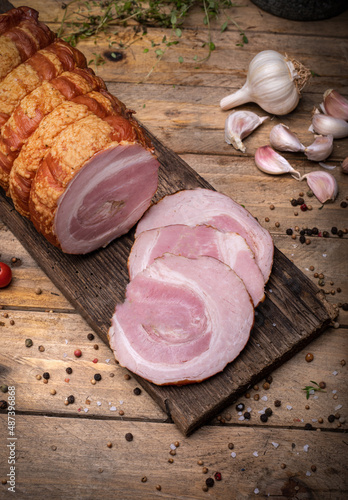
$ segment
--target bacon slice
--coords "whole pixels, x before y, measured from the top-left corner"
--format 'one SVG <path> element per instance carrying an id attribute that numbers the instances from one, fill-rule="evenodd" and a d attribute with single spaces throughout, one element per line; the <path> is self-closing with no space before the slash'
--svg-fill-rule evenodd
<path id="1" fill-rule="evenodd" d="M 158 385 L 171 384 L 186 384 L 201 381 L 223 370 L 226 365 L 235 359 L 246 345 L 254 319 L 254 307 L 243 283 L 228 266 L 213 258 L 203 256 L 194 260 L 167 254 L 157 259 L 147 268 L 136 276 L 127 287 L 125 303 L 117 305 L 109 333 L 109 342 L 119 363 L 140 376 Z"/>
<path id="2" fill-rule="evenodd" d="M 264 298 L 264 281 L 263 276 L 255 261 L 253 254 L 243 238 L 235 233 L 228 232 L 224 233 L 212 227 L 206 226 L 199 226 L 191 227 L 183 225 L 174 225 L 142 232 L 136 239 L 132 247 L 128 262 L 129 275 L 131 280 L 140 272 L 151 264 L 157 258 L 166 253 L 183 256 L 194 260 L 200 256 L 208 256 L 213 257 L 227 264 L 243 281 L 253 301 L 255 308 Z"/>
<path id="3" fill-rule="evenodd" d="M 37 52 L 30 58 L 26 62 L 21 64 L 11 71 L 0 83 L 0 126 L 3 126 L 9 118 L 15 108 L 24 97 L 41 85 L 44 80 L 49 81 L 55 78 L 65 71 L 71 71 L 76 67 L 84 68 L 87 66 L 86 59 L 82 53 L 62 40 L 58 40 L 44 49 Z"/>
<path id="4" fill-rule="evenodd" d="M 174 224 L 181 224 L 192 226 L 205 224 L 210 225 L 224 232 L 236 232 L 244 238 L 255 256 L 256 262 L 261 271 L 266 283 L 270 275 L 273 261 L 273 253 L 274 249 L 271 236 L 268 231 L 263 228 L 247 210 L 227 196 L 212 190 L 198 188 L 193 190 L 183 190 L 172 195 L 166 196 L 150 208 L 138 224 L 136 232 L 136 237 L 144 231 Z"/>

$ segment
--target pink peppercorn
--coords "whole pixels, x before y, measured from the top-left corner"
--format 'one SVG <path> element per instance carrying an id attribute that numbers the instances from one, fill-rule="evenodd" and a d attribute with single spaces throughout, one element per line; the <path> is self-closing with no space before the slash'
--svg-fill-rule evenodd
<path id="1" fill-rule="evenodd" d="M 217 481 L 221 481 L 222 477 L 221 473 L 220 472 L 216 472 L 214 475 L 215 480 Z"/>
<path id="2" fill-rule="evenodd" d="M 93 363 L 97 363 L 98 361 L 98 360 L 96 357 L 94 360 L 93 358 Z"/>
<path id="3" fill-rule="evenodd" d="M 308 208 L 306 204 L 302 204 L 300 207 L 301 211 L 305 212 L 306 210 L 307 212 Z"/>
<path id="4" fill-rule="evenodd" d="M 82 353 L 80 349 L 76 349 L 74 352 L 75 357 L 79 358 L 80 357 L 82 356 Z"/>

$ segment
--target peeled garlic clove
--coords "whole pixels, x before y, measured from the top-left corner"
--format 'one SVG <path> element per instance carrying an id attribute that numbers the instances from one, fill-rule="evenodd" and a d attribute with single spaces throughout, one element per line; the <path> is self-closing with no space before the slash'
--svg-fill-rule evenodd
<path id="1" fill-rule="evenodd" d="M 246 148 L 242 142 L 242 140 L 249 135 L 266 120 L 269 118 L 268 116 L 260 117 L 254 113 L 249 111 L 237 111 L 230 114 L 226 120 L 225 125 L 225 140 L 227 143 L 232 145 L 238 150 L 245 152 Z"/>
<path id="2" fill-rule="evenodd" d="M 332 89 L 328 89 L 324 94 L 324 100 L 322 104 L 322 108 L 324 109 L 326 114 L 339 119 L 348 120 L 348 100 L 346 99 L 336 91 Z"/>
<path id="3" fill-rule="evenodd" d="M 323 136 L 319 135 L 315 140 L 309 147 L 305 148 L 304 152 L 308 159 L 314 161 L 320 162 L 328 158 L 333 150 L 333 135 Z"/>
<path id="4" fill-rule="evenodd" d="M 343 161 L 341 167 L 341 169 L 343 173 L 348 174 L 348 157 L 346 157 Z"/>
<path id="5" fill-rule="evenodd" d="M 344 120 L 327 115 L 319 113 L 316 109 L 312 118 L 312 127 L 317 134 L 324 135 L 332 135 L 334 139 L 344 138 L 348 136 L 348 123 Z"/>
<path id="6" fill-rule="evenodd" d="M 338 193 L 338 187 L 337 182 L 334 176 L 327 172 L 323 171 L 316 171 L 303 175 L 300 180 L 306 179 L 308 185 L 311 190 L 320 202 L 324 203 L 328 201 L 334 201 Z"/>
<path id="7" fill-rule="evenodd" d="M 278 124 L 271 129 L 270 136 L 270 142 L 272 147 L 278 150 L 282 151 L 286 151 L 297 152 L 305 150 L 305 146 L 300 142 L 298 138 L 294 133 L 290 131 L 289 127 L 283 124 Z"/>
<path id="8" fill-rule="evenodd" d="M 286 159 L 280 155 L 269 146 L 264 146 L 259 148 L 258 148 L 255 154 L 255 163 L 258 168 L 262 171 L 269 174 L 275 175 L 279 175 L 287 173 L 291 173 L 293 177 L 299 179 L 300 177 L 300 173 L 294 170 Z"/>
<path id="9" fill-rule="evenodd" d="M 236 92 L 222 99 L 220 105 L 223 110 L 227 110 L 248 102 L 254 102 L 267 112 L 278 115 L 284 115 L 294 110 L 299 101 L 301 91 L 310 78 L 311 74 L 309 70 L 296 60 L 291 60 L 286 56 L 272 50 L 266 50 L 257 54 L 252 60 L 249 65 L 247 79 L 243 87 Z"/>

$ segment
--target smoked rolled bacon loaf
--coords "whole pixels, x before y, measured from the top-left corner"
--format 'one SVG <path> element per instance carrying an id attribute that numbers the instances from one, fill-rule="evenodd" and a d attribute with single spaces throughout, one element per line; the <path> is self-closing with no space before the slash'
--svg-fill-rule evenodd
<path id="1" fill-rule="evenodd" d="M 0 16 L 0 185 L 13 200 L 16 209 L 31 220 L 37 229 L 52 243 L 68 253 L 83 254 L 104 246 L 117 237 L 129 231 L 147 209 L 157 189 L 159 165 L 151 144 L 143 130 L 123 103 L 106 91 L 106 83 L 87 67 L 83 54 L 55 36 L 46 26 L 39 22 L 37 11 L 24 7 Z"/>

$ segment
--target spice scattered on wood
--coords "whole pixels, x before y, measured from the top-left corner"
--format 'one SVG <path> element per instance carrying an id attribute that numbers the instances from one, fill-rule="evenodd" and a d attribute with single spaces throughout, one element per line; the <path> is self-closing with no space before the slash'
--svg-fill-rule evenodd
<path id="1" fill-rule="evenodd" d="M 330 423 L 334 422 L 335 418 L 336 417 L 332 414 L 328 416 L 328 420 Z"/>
<path id="2" fill-rule="evenodd" d="M 7 393 L 8 391 L 8 386 L 6 385 L 1 385 L 0 390 L 2 391 L 0 392 Z"/>
<path id="3" fill-rule="evenodd" d="M 279 400 L 275 400 L 274 403 L 275 408 L 276 407 L 280 407 L 281 405 L 281 401 Z"/>
<path id="4" fill-rule="evenodd" d="M 131 442 L 133 440 L 133 436 L 132 433 L 126 433 L 125 437 L 126 441 Z"/>
<path id="5" fill-rule="evenodd" d="M 37 380 L 41 380 L 42 376 L 39 374 L 37 374 L 36 377 Z"/>
<path id="6" fill-rule="evenodd" d="M 87 335 L 87 339 L 91 341 L 94 340 L 95 337 L 94 334 L 90 333 Z"/>
<path id="7" fill-rule="evenodd" d="M 199 466 L 203 466 L 204 464 L 204 462 L 202 460 L 198 460 L 197 463 Z"/>
<path id="8" fill-rule="evenodd" d="M 0 400 L 0 410 L 4 410 L 7 409 L 8 406 L 7 401 L 3 400 Z"/>
<path id="9" fill-rule="evenodd" d="M 35 294 L 37 295 L 41 295 L 42 293 L 42 289 L 38 287 L 38 288 L 35 289 Z"/>
<path id="10" fill-rule="evenodd" d="M 95 350 L 98 350 L 99 349 L 99 345 L 97 344 L 96 344 L 93 346 Z"/>
<path id="11" fill-rule="evenodd" d="M 29 348 L 32 347 L 33 343 L 34 342 L 30 339 L 26 339 L 25 342 L 25 346 Z"/>
<path id="12" fill-rule="evenodd" d="M 240 403 L 236 405 L 236 410 L 239 411 L 243 411 L 245 407 L 246 406 L 242 403 Z"/>
<path id="13" fill-rule="evenodd" d="M 206 485 L 209 487 L 207 488 L 213 487 L 215 482 L 213 478 L 207 478 L 206 481 Z"/>
<path id="14" fill-rule="evenodd" d="M 50 392 L 51 395 L 55 395 L 56 394 L 56 390 L 55 389 L 51 389 Z"/>
<path id="15" fill-rule="evenodd" d="M 243 415 L 246 420 L 248 420 L 252 417 L 251 416 L 250 412 L 245 412 L 244 415 Z"/>
<path id="16" fill-rule="evenodd" d="M 44 379 L 48 380 L 50 378 L 50 374 L 48 372 L 44 372 L 42 376 L 43 376 Z"/>
<path id="17" fill-rule="evenodd" d="M 220 472 L 216 472 L 214 475 L 214 479 L 217 481 L 221 481 L 222 480 L 222 476 Z"/>
<path id="18" fill-rule="evenodd" d="M 41 345 L 38 347 L 38 349 L 40 352 L 44 352 L 45 351 L 45 347 Z"/>
<path id="19" fill-rule="evenodd" d="M 311 353 L 307 353 L 305 357 L 305 360 L 308 362 L 312 362 L 314 358 L 314 355 Z"/>
<path id="20" fill-rule="evenodd" d="M 112 446 L 113 446 L 111 442 L 108 442 L 107 445 L 108 448 L 112 448 Z"/>
<path id="21" fill-rule="evenodd" d="M 268 420 L 268 416 L 265 414 L 261 414 L 260 417 L 261 422 L 266 423 Z"/>
<path id="22" fill-rule="evenodd" d="M 82 356 L 82 351 L 80 349 L 76 349 L 74 352 L 75 357 L 79 358 L 80 357 Z"/>
<path id="23" fill-rule="evenodd" d="M 70 395 L 70 397 L 69 395 L 67 399 L 68 403 L 69 404 L 73 404 L 75 401 L 75 397 L 72 395 Z"/>
<path id="24" fill-rule="evenodd" d="M 207 474 L 209 470 L 207 467 L 203 467 L 202 469 L 202 473 L 205 474 Z"/>
<path id="25" fill-rule="evenodd" d="M 145 483 L 146 481 L 147 483 L 147 478 L 148 477 L 144 476 L 141 478 L 141 482 Z"/>
<path id="26" fill-rule="evenodd" d="M 68 374 L 72 374 L 73 371 L 71 367 L 67 367 L 66 369 L 66 373 Z"/>
<path id="27" fill-rule="evenodd" d="M 136 395 L 140 395 L 141 393 L 141 389 L 137 387 L 135 389 L 134 387 L 133 393 Z"/>
<path id="28" fill-rule="evenodd" d="M 100 381 L 102 378 L 101 374 L 98 373 L 94 375 L 94 380 L 96 381 Z"/>
<path id="29" fill-rule="evenodd" d="M 161 485 L 156 485 L 156 490 L 161 491 L 162 487 L 161 489 Z"/>

